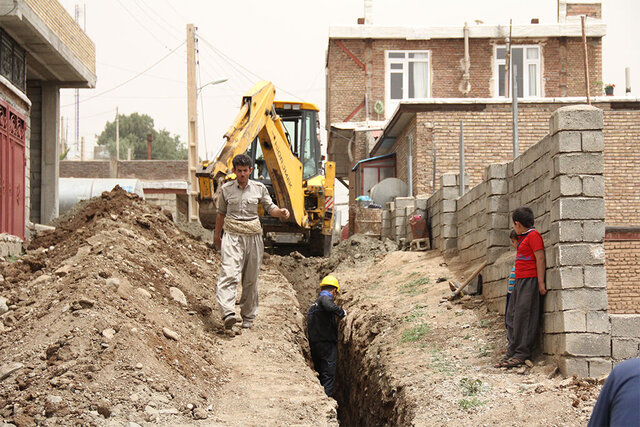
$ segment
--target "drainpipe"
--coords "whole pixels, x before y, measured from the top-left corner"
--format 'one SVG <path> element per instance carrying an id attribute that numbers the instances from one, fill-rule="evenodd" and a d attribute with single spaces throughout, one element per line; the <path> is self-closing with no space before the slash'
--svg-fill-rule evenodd
<path id="1" fill-rule="evenodd" d="M 460 196 L 465 195 L 465 185 L 466 187 L 465 178 L 465 165 L 464 142 L 464 129 L 463 120 L 460 120 L 460 131 L 459 154 L 459 179 L 460 183 L 459 192 Z"/>
<path id="2" fill-rule="evenodd" d="M 463 32 L 464 36 L 464 57 L 461 61 L 461 69 L 463 70 L 463 74 L 461 82 L 459 86 L 459 90 L 464 96 L 468 95 L 471 89 L 469 69 L 470 69 L 469 41 L 469 27 L 465 21 Z"/>
<path id="3" fill-rule="evenodd" d="M 409 197 L 413 197 L 413 175 L 412 168 L 413 158 L 412 153 L 413 137 L 409 135 L 408 140 L 408 168 L 407 166 L 408 174 L 408 192 Z"/>
<path id="4" fill-rule="evenodd" d="M 514 159 L 518 156 L 519 152 L 518 127 L 518 100 L 517 96 L 518 90 L 517 81 L 518 67 L 514 64 L 512 73 L 513 77 L 512 88 L 512 103 L 513 125 L 513 157 Z"/>

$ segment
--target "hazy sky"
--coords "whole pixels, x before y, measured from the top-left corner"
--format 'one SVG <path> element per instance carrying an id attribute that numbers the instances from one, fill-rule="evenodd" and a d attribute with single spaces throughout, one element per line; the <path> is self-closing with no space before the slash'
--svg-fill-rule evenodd
<path id="1" fill-rule="evenodd" d="M 243 94 L 258 80 L 265 79 L 275 82 L 278 99 L 297 98 L 316 103 L 321 109 L 321 123 L 324 128 L 325 92 L 325 56 L 329 25 L 353 25 L 363 14 L 363 0 L 277 0 L 273 1 L 163 0 L 60 0 L 73 17 L 76 4 L 86 6 L 86 30 L 96 46 L 97 85 L 95 89 L 80 89 L 80 133 L 90 146 L 108 121 L 113 121 L 117 106 L 121 114 L 146 113 L 155 119 L 156 129 L 165 128 L 186 142 L 186 48 L 184 44 L 187 22 L 198 26 L 200 86 L 217 79 L 228 78 L 226 83 L 204 87 L 198 102 L 200 157 L 212 157 L 237 111 Z M 461 26 L 466 21 L 482 20 L 486 24 L 508 24 L 511 17 L 516 25 L 527 23 L 536 16 L 542 24 L 556 22 L 558 0 L 451 0 L 447 2 L 420 0 L 373 0 L 373 20 L 376 25 L 405 26 Z M 616 94 L 624 94 L 624 66 L 631 66 L 636 93 L 640 94 L 640 55 L 638 21 L 640 17 L 640 3 L 636 0 L 603 0 L 603 16 L 608 28 L 603 44 L 603 81 L 616 83 Z M 69 123 L 67 140 L 74 142 L 74 90 L 62 90 L 61 113 Z M 164 57 L 161 62 L 139 77 L 133 77 Z M 130 80 L 118 89 L 111 89 Z"/>

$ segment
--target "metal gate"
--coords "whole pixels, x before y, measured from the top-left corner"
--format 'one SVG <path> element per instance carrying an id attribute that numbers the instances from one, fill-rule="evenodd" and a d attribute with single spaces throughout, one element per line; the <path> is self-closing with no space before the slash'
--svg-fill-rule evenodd
<path id="1" fill-rule="evenodd" d="M 26 159 L 25 146 L 26 124 L 24 117 L 15 111 L 4 102 L 0 100 L 0 232 L 6 232 L 24 239 L 25 223 L 25 175 Z"/>

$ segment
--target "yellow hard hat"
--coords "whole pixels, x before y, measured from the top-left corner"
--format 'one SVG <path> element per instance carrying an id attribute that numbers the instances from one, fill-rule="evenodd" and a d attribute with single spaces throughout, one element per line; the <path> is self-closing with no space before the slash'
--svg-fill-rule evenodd
<path id="1" fill-rule="evenodd" d="M 323 286 L 330 286 L 335 287 L 337 292 L 341 291 L 340 290 L 339 282 L 338 281 L 334 276 L 328 275 L 323 278 L 320 284 L 321 288 Z"/>

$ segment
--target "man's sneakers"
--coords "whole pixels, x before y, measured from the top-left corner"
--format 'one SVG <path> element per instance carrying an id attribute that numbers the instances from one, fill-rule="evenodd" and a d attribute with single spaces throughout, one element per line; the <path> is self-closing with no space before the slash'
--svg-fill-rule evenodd
<path id="1" fill-rule="evenodd" d="M 237 320 L 234 314 L 228 314 L 223 318 L 224 328 L 230 330 L 237 322 Z"/>
<path id="2" fill-rule="evenodd" d="M 242 328 L 245 329 L 251 329 L 253 326 L 253 322 L 252 320 L 248 320 L 244 319 L 242 323 Z"/>

